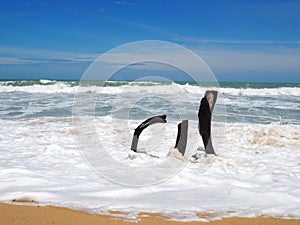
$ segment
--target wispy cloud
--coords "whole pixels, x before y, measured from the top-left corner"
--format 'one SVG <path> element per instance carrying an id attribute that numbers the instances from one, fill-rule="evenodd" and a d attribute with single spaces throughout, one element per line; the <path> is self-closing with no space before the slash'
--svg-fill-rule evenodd
<path id="1" fill-rule="evenodd" d="M 0 64 L 23 64 L 34 63 L 38 61 L 26 59 L 22 59 L 9 57 L 0 57 Z"/>
<path id="2" fill-rule="evenodd" d="M 115 4 L 119 5 L 130 6 L 137 6 L 137 4 L 133 2 L 123 1 L 115 1 Z"/>
<path id="3" fill-rule="evenodd" d="M 234 45 L 232 44 L 247 45 L 258 45 L 262 44 L 267 45 L 271 45 L 293 44 L 300 44 L 300 40 L 239 40 L 219 39 L 205 39 L 189 37 L 182 36 L 178 36 L 177 39 L 177 40 L 186 42 L 201 43 L 224 44 L 229 44 Z"/>
<path id="4" fill-rule="evenodd" d="M 227 72 L 263 71 L 276 72 L 300 72 L 300 66 L 299 61 L 300 55 L 300 48 L 286 48 L 288 47 L 278 48 L 273 47 L 267 48 L 234 48 L 230 45 L 226 45 L 204 46 L 200 44 L 189 48 L 195 52 L 215 71 L 220 73 Z M 0 64 L 14 65 L 35 64 L 69 64 L 92 63 L 100 54 L 89 54 L 69 52 L 31 49 L 15 48 L 0 46 Z M 110 57 L 106 57 L 106 63 L 112 67 L 119 65 L 125 65 L 129 62 L 137 62 L 138 64 L 134 65 L 134 69 L 140 69 L 155 70 L 160 69 L 160 65 L 153 66 L 153 64 L 141 64 L 139 59 L 144 58 L 147 53 L 150 59 L 170 59 L 171 56 L 173 62 L 180 62 L 192 69 L 192 63 L 186 58 L 175 52 L 171 52 L 167 49 L 159 48 L 153 49 L 153 52 L 134 51 L 120 52 L 116 54 L 111 54 Z M 254 44 L 260 41 L 248 41 Z M 291 43 L 283 40 L 281 43 Z M 222 39 L 220 42 L 223 43 Z"/>
<path id="5" fill-rule="evenodd" d="M 229 49 L 203 49 L 199 48 L 198 50 L 194 50 L 215 70 L 222 72 L 231 72 L 238 71 L 242 72 L 253 71 L 262 71 L 295 72 L 300 71 L 300 66 L 299 62 L 300 54 L 300 50 L 288 49 L 274 49 L 270 51 L 258 50 L 241 49 L 237 50 Z"/>
<path id="6" fill-rule="evenodd" d="M 241 48 L 235 49 L 228 46 L 226 47 L 222 46 L 208 47 L 198 46 L 190 48 L 190 49 L 203 59 L 213 71 L 220 73 L 227 72 L 242 73 L 251 71 L 264 72 L 300 72 L 300 67 L 299 61 L 300 57 L 300 49 L 294 48 Z M 114 54 L 112 54 L 105 58 L 105 62 L 112 65 L 127 65 L 128 62 L 134 62 L 138 63 L 132 66 L 136 69 L 157 70 L 162 67 L 167 68 L 162 64 L 165 62 L 174 62 L 173 66 L 177 66 L 176 62 L 180 62 L 180 65 L 184 65 L 191 70 L 199 69 L 191 60 L 192 58 L 184 57 L 180 50 L 175 51 L 161 47 L 154 46 L 152 53 L 151 50 L 144 52 L 137 48 L 136 51 L 121 52 Z M 148 61 L 154 61 L 158 59 L 156 64 L 143 64 L 140 59 L 145 59 L 147 62 L 147 58 L 152 59 Z"/>
<path id="7" fill-rule="evenodd" d="M 4 46 L 0 46 L 0 57 L 1 55 L 0 62 L 2 64 L 19 64 L 42 63 L 54 63 L 52 62 L 60 63 L 58 62 L 67 63 L 73 63 L 92 62 L 99 54 L 88 54 L 69 52 L 59 51 L 39 50 L 35 49 L 15 48 L 8 47 Z"/>
<path id="8" fill-rule="evenodd" d="M 300 41 L 299 39 L 293 40 L 260 40 L 258 39 L 254 40 L 250 40 L 228 39 L 219 39 L 207 38 L 203 38 L 188 36 L 173 32 L 161 27 L 151 25 L 143 23 L 130 21 L 126 20 L 121 20 L 119 21 L 128 25 L 140 28 L 145 30 L 150 31 L 168 36 L 170 37 L 170 39 L 176 42 L 183 43 L 188 44 L 186 45 L 193 44 L 213 44 L 234 45 L 289 45 L 293 44 L 300 45 Z"/>

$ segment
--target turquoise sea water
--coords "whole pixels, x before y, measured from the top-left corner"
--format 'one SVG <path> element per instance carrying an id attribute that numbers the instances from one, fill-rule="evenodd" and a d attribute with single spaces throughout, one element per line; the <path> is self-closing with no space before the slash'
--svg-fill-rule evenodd
<path id="1" fill-rule="evenodd" d="M 219 86 L 225 88 L 253 88 L 258 89 L 265 88 L 269 88 L 292 87 L 300 87 L 300 83 L 287 83 L 267 82 L 261 83 L 263 82 L 219 82 L 217 83 L 201 83 L 201 85 L 206 86 Z M 0 79 L 0 84 L 2 85 L 15 86 L 19 86 L 42 85 L 51 85 L 57 82 L 60 82 L 65 83 L 71 86 L 75 86 L 79 84 L 81 82 L 78 80 L 60 80 L 56 81 L 46 80 L 22 80 L 4 79 Z M 120 86 L 125 85 L 133 81 L 107 81 L 109 82 L 101 81 L 85 81 L 86 84 L 101 86 L 105 84 L 107 86 Z M 195 82 L 180 81 L 176 81 L 174 82 L 182 85 L 186 84 L 195 85 L 199 85 Z M 167 84 L 169 83 L 163 82 L 154 82 L 156 83 Z M 147 84 L 147 85 L 151 85 L 151 82 Z M 144 82 L 139 82 L 142 83 L 146 83 Z"/>
<path id="2" fill-rule="evenodd" d="M 168 114 L 170 119 L 178 120 L 178 105 L 185 110 L 183 116 L 189 119 L 195 119 L 201 98 L 207 89 L 217 89 L 219 92 L 218 104 L 214 113 L 214 121 L 234 123 L 258 123 L 267 124 L 271 123 L 290 124 L 300 124 L 300 84 L 296 83 L 236 83 L 232 82 L 210 83 L 201 83 L 199 87 L 198 83 L 178 82 L 173 83 L 169 82 L 145 81 L 136 82 L 126 81 L 83 81 L 85 82 L 73 81 L 33 80 L 2 80 L 0 83 L 0 119 L 15 119 L 41 117 L 71 117 L 74 103 L 74 97 L 79 92 L 84 92 L 86 96 L 93 95 L 98 95 L 95 107 L 95 116 L 105 116 L 110 115 L 117 110 L 115 106 L 117 100 L 123 97 L 124 107 L 113 115 L 119 115 L 128 111 L 126 109 L 134 100 L 135 104 L 130 111 L 129 119 L 141 119 L 156 114 Z M 187 93 L 188 99 L 182 99 L 182 93 Z M 142 94 L 143 99 L 136 100 Z M 176 107 L 173 105 L 176 101 Z"/>

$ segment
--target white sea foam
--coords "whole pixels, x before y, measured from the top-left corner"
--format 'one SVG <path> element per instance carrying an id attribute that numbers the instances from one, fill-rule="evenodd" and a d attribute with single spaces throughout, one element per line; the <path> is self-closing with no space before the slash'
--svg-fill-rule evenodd
<path id="1" fill-rule="evenodd" d="M 248 88 L 244 89 L 226 88 L 222 88 L 221 91 L 222 93 L 230 95 L 234 95 L 251 96 L 300 96 L 300 88 L 292 87 L 282 87 L 280 88 L 270 88 L 258 89 Z"/>
<path id="2" fill-rule="evenodd" d="M 290 87 L 270 88 L 259 88 L 261 89 L 255 88 L 231 88 L 228 87 L 224 88 L 219 88 L 219 92 L 224 94 L 236 96 L 300 96 L 300 88 L 296 87 Z M 202 92 L 210 88 L 208 87 L 203 87 L 199 88 L 199 86 L 192 85 L 188 84 L 184 84 L 186 85 L 183 85 L 184 91 L 185 90 L 190 93 L 204 93 Z M 210 87 L 212 88 L 210 89 L 215 89 L 215 87 Z"/>
<path id="3" fill-rule="evenodd" d="M 300 218 L 300 126 L 296 125 L 226 123 L 215 123 L 215 127 L 225 126 L 224 134 L 221 140 L 217 130 L 213 130 L 213 142 L 217 143 L 216 148 L 217 156 L 204 157 L 197 163 L 188 162 L 180 172 L 168 180 L 159 184 L 146 187 L 133 187 L 114 184 L 101 177 L 90 168 L 82 157 L 78 148 L 76 136 L 78 132 L 72 123 L 72 118 L 60 117 L 42 117 L 38 118 L 13 120 L 2 119 L 0 134 L 0 194 L 0 201 L 9 202 L 18 198 L 28 198 L 38 201 L 42 204 L 49 204 L 74 208 L 99 213 L 108 210 L 121 210 L 128 213 L 128 217 L 133 218 L 136 212 L 140 211 L 157 212 L 170 215 L 176 220 L 200 220 L 195 213 L 212 213 L 211 219 L 218 218 L 224 215 L 229 216 L 277 216 L 287 218 Z M 143 154 L 137 154 L 137 158 L 133 160 L 126 158 L 131 146 L 121 148 L 115 134 L 111 133 L 111 116 L 94 118 L 99 136 L 99 142 L 105 140 L 111 156 L 129 165 L 135 162 L 136 166 L 145 162 L 159 163 L 159 159 L 151 158 Z M 163 157 L 174 144 L 177 130 L 175 121 L 166 124 L 164 140 L 164 150 L 156 153 Z M 129 139 L 132 133 L 132 129 L 141 121 L 130 120 L 129 125 L 129 130 L 115 130 L 119 136 Z M 148 141 L 149 131 L 141 135 L 141 146 Z M 196 120 L 190 122 L 194 135 L 198 135 Z M 101 139 L 102 133 L 107 135 Z M 147 144 L 143 146 L 147 151 Z"/>
<path id="4" fill-rule="evenodd" d="M 40 78 L 40 83 L 43 84 L 51 84 L 57 82 L 55 80 L 41 79 Z"/>
<path id="5" fill-rule="evenodd" d="M 183 93 L 183 92 L 195 94 L 203 94 L 208 89 L 218 89 L 220 93 L 235 96 L 300 96 L 300 87 L 290 87 L 268 88 L 231 88 L 203 87 L 195 85 L 185 84 L 183 85 L 175 83 L 169 84 L 161 84 L 153 82 L 141 82 L 125 83 L 120 86 L 107 86 L 103 87 L 99 85 L 83 85 L 79 87 L 75 85 L 71 82 L 63 82 L 47 80 L 40 80 L 40 84 L 26 85 L 7 85 L 9 84 L 13 84 L 13 82 L 0 82 L 0 92 L 16 92 L 39 93 L 49 93 L 47 94 L 56 93 L 69 93 L 74 94 L 78 92 L 82 93 L 115 94 L 120 94 L 124 92 L 139 93 L 157 93 L 164 94 Z M 107 82 L 111 84 L 119 82 L 110 81 L 111 82 Z"/>

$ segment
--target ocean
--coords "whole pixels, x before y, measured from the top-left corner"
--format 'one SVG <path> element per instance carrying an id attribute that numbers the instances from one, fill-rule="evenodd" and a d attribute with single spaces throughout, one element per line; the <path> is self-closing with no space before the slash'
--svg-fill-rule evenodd
<path id="1" fill-rule="evenodd" d="M 226 109 L 225 118 L 227 122 L 234 123 L 253 123 L 262 124 L 279 123 L 300 125 L 299 109 L 300 84 L 290 83 L 252 83 L 224 82 L 218 84 Z M 1 105 L 1 119 L 17 119 L 47 117 L 71 117 L 72 113 L 73 99 L 78 87 L 79 81 L 62 81 L 40 80 L 15 80 L 13 81 L 0 81 Z M 80 91 L 91 93 L 102 94 L 103 102 L 108 103 L 112 103 L 125 87 L 126 92 L 138 93 L 144 89 L 153 94 L 173 94 L 182 88 L 186 93 L 194 94 L 192 101 L 198 106 L 199 99 L 203 94 L 204 89 L 208 89 L 212 88 L 216 85 L 212 83 L 204 83 L 200 89 L 197 84 L 190 82 L 178 82 L 173 84 L 161 82 L 136 82 L 132 84 L 128 81 L 111 81 L 107 82 L 91 81 L 84 84 L 85 89 Z M 111 114 L 111 104 L 105 105 L 102 102 L 96 109 L 96 115 L 103 116 Z M 140 107 L 132 117 L 140 119 L 144 118 L 143 111 Z M 171 109 L 164 112 L 167 114 L 173 113 Z M 149 90 L 144 88 L 149 86 Z M 198 113 L 194 111 L 190 113 Z"/>
<path id="2" fill-rule="evenodd" d="M 42 205 L 55 205 L 85 210 L 89 212 L 101 213 L 120 209 L 128 220 L 135 220 L 138 211 L 156 212 L 166 214 L 177 220 L 207 220 L 219 218 L 223 216 L 272 216 L 288 218 L 300 218 L 300 84 L 290 83 L 204 83 L 199 85 L 191 82 L 127 81 L 85 81 L 25 80 L 0 80 L 0 120 L 1 124 L 0 137 L 0 202 L 10 202 L 14 199 L 27 198 L 37 201 Z M 200 101 L 206 90 L 217 90 L 219 93 L 212 120 L 212 140 L 217 156 L 202 155 L 197 161 L 191 161 L 191 156 L 202 151 L 203 145 L 198 132 L 198 111 Z M 130 149 L 131 141 L 134 130 L 142 121 L 152 116 L 166 114 L 168 123 L 149 126 L 140 137 L 139 147 L 147 154 L 131 154 Z M 185 119 L 189 119 L 189 131 L 186 157 L 179 158 L 171 154 L 177 136 L 177 124 Z M 198 218 L 199 213 L 210 213 L 208 218 Z"/>

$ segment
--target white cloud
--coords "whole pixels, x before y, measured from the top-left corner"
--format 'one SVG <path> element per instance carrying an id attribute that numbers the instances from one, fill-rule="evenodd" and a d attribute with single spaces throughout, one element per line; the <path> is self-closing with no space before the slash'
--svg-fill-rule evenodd
<path id="1" fill-rule="evenodd" d="M 185 36 L 177 35 L 176 40 L 184 42 L 188 42 L 202 44 L 207 44 L 205 43 L 212 44 L 228 44 L 232 45 L 236 44 L 243 45 L 261 45 L 259 44 L 266 45 L 282 45 L 299 44 L 300 42 L 300 41 L 296 40 L 243 40 L 223 39 L 207 39 L 201 38 L 189 37 Z"/>
<path id="2" fill-rule="evenodd" d="M 224 72 L 267 71 L 298 72 L 300 73 L 300 65 L 299 61 L 300 57 L 300 49 L 296 48 L 278 47 L 270 46 L 267 48 L 265 47 L 260 49 L 257 45 L 252 45 L 256 48 L 250 48 L 247 46 L 244 48 L 235 49 L 230 46 L 224 47 L 205 47 L 201 46 L 191 48 L 209 65 L 213 71 Z M 0 64 L 10 64 L 53 63 L 72 63 L 93 62 L 100 54 L 88 54 L 80 53 L 30 49 L 12 48 L 0 46 Z M 153 52 L 143 52 L 143 49 L 132 51 L 121 52 L 110 54 L 110 57 L 106 57 L 105 63 L 111 66 L 123 65 L 127 65 L 128 61 L 139 63 L 141 58 L 145 58 L 145 55 L 152 59 L 166 59 L 167 62 L 171 57 L 175 66 L 177 61 L 187 66 L 192 70 L 194 64 L 189 59 L 184 57 L 178 52 L 172 52 L 168 49 L 157 47 L 159 48 L 153 48 Z M 138 64 L 134 67 L 137 69 L 158 69 L 152 65 L 149 66 Z"/>
<path id="3" fill-rule="evenodd" d="M 0 57 L 0 64 L 21 64 L 34 63 L 37 61 L 33 60 L 21 59 L 9 57 Z"/>
<path id="4" fill-rule="evenodd" d="M 146 30 L 169 36 L 170 37 L 175 41 L 179 43 L 209 44 L 236 45 L 234 44 L 243 45 L 283 45 L 300 44 L 300 40 L 245 40 L 223 39 L 200 38 L 187 36 L 172 32 L 164 28 L 156 26 L 149 25 L 144 23 L 136 22 L 125 20 L 121 20 L 120 22 L 136 27 Z"/>
<path id="5" fill-rule="evenodd" d="M 300 74 L 300 65 L 299 61 L 300 57 L 300 49 L 282 47 L 280 48 L 271 46 L 268 48 L 260 48 L 256 45 L 254 49 L 247 46 L 243 48 L 236 49 L 228 47 L 195 47 L 191 49 L 206 62 L 208 66 L 215 70 L 224 72 L 239 71 L 243 72 L 248 71 L 265 71 L 299 72 Z M 180 62 L 180 64 L 184 64 L 192 70 L 195 65 L 190 58 L 184 57 L 180 50 L 176 51 L 157 47 L 159 48 L 153 48 L 153 52 L 145 52 L 141 49 L 136 49 L 135 51 L 119 52 L 110 55 L 103 60 L 114 65 L 122 64 L 125 65 L 129 62 L 140 62 L 140 59 L 146 59 L 147 57 L 151 59 L 161 59 L 166 61 L 172 61 L 176 67 L 176 62 Z M 134 68 L 147 68 L 141 64 L 137 64 Z"/>
<path id="6" fill-rule="evenodd" d="M 293 50 L 285 49 L 287 50 L 275 49 L 267 52 L 263 51 L 255 51 L 239 49 L 241 50 L 222 49 L 200 50 L 198 48 L 197 52 L 212 68 L 216 70 L 225 72 L 240 71 L 267 71 L 300 72 L 300 66 L 299 62 L 300 56 L 300 50 Z"/>
<path id="7" fill-rule="evenodd" d="M 59 61 L 64 62 L 74 63 L 83 62 L 91 62 L 99 55 L 95 54 L 89 54 L 69 52 L 58 51 L 40 50 L 33 49 L 15 48 L 0 46 L 0 55 L 9 55 L 9 57 L 2 57 L 2 63 L 0 64 L 13 64 L 13 63 L 17 64 L 23 63 L 21 64 L 30 63 L 50 63 L 54 61 L 59 62 Z"/>

